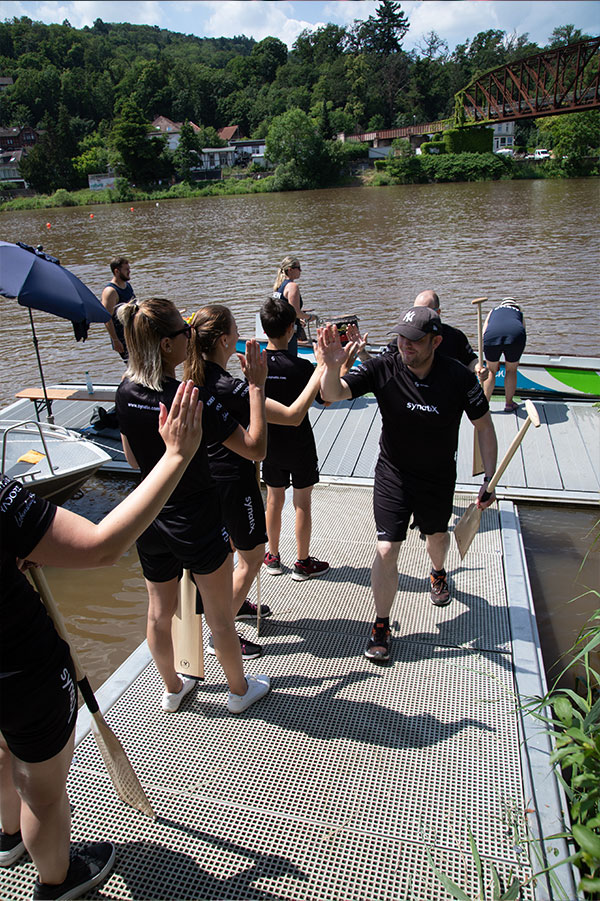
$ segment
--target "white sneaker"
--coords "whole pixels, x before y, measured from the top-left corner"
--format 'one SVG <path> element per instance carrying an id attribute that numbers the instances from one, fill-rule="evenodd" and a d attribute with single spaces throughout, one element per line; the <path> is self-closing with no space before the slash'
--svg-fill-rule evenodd
<path id="1" fill-rule="evenodd" d="M 162 709 L 167 712 L 175 712 L 178 710 L 182 700 L 193 688 L 196 683 L 196 680 L 188 677 L 181 676 L 182 686 L 179 692 L 171 693 L 164 691 L 162 698 Z"/>
<path id="2" fill-rule="evenodd" d="M 262 674 L 254 676 L 246 676 L 247 688 L 246 693 L 242 696 L 229 692 L 228 699 L 228 711 L 235 714 L 243 712 L 253 704 L 265 696 L 270 690 L 270 680 L 269 676 Z"/>

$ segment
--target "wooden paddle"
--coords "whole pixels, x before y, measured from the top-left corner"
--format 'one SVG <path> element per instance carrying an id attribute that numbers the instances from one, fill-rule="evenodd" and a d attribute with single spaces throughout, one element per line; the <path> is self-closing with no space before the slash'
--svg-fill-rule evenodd
<path id="1" fill-rule="evenodd" d="M 488 297 L 481 297 L 473 300 L 472 303 L 477 305 L 478 346 L 478 360 L 480 369 L 483 364 L 483 349 L 482 326 L 482 314 L 481 305 Z M 479 475 L 484 472 L 484 466 L 479 445 L 478 434 L 474 429 L 473 458 L 472 476 Z"/>
<path id="2" fill-rule="evenodd" d="M 204 663 L 202 614 L 197 612 L 197 587 L 192 575 L 188 570 L 184 570 L 183 576 L 179 584 L 179 594 L 178 607 L 172 621 L 172 633 L 175 668 L 177 672 L 196 679 L 204 680 Z"/>
<path id="3" fill-rule="evenodd" d="M 92 731 L 105 765 L 118 795 L 126 803 L 154 819 L 156 815 L 120 742 L 106 722 L 101 712 L 86 675 L 83 671 L 77 654 L 72 645 L 59 609 L 54 599 L 42 569 L 33 567 L 28 573 L 39 594 L 58 633 L 68 645 L 75 669 L 77 682 L 83 698 L 92 716 Z"/>
<path id="4" fill-rule="evenodd" d="M 487 491 L 482 495 L 482 500 L 487 500 L 495 488 L 501 477 L 522 441 L 529 426 L 532 422 L 536 428 L 540 426 L 539 416 L 533 403 L 527 399 L 525 405 L 528 415 L 509 447 L 488 485 Z M 472 503 L 455 526 L 454 533 L 461 559 L 464 558 L 480 526 L 482 511 L 476 503 Z"/>

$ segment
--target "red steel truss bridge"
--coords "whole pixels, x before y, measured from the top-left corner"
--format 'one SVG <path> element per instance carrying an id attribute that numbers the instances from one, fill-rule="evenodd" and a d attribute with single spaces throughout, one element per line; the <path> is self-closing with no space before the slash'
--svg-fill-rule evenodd
<path id="1" fill-rule="evenodd" d="M 600 108 L 600 36 L 561 47 L 546 50 L 488 71 L 477 78 L 455 95 L 455 124 L 466 124 L 509 121 Z"/>

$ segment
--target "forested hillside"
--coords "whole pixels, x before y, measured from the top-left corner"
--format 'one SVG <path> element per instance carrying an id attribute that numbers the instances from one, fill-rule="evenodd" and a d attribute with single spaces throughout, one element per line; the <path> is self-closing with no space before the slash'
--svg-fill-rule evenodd
<path id="1" fill-rule="evenodd" d="M 24 17 L 0 23 L 0 76 L 13 78 L 14 83 L 0 94 L 0 126 L 32 125 L 45 131 L 43 190 L 84 186 L 88 172 L 104 171 L 109 164 L 131 177 L 123 166 L 123 137 L 142 132 L 157 114 L 212 129 L 235 123 L 247 137 L 265 137 L 274 118 L 290 110 L 299 110 L 308 116 L 325 142 L 339 131 L 351 132 L 437 120 L 452 114 L 454 93 L 482 71 L 539 49 L 525 35 L 515 36 L 496 29 L 482 32 L 449 52 L 447 45 L 433 32 L 423 36 L 417 51 L 404 52 L 403 45 L 409 22 L 399 3 L 382 0 L 375 15 L 346 28 L 331 24 L 299 36 L 290 52 L 278 38 L 268 37 L 260 42 L 241 36 L 230 39 L 199 38 L 149 26 L 105 23 L 98 18 L 92 28 L 73 29 L 67 20 L 61 25 L 43 25 Z M 160 141 L 149 141 L 155 145 L 138 177 L 142 182 L 150 171 L 156 178 L 174 171 Z M 556 27 L 548 39 L 549 45 L 571 42 L 582 37 L 579 31 L 568 25 Z M 28 172 L 34 183 L 36 172 Z"/>

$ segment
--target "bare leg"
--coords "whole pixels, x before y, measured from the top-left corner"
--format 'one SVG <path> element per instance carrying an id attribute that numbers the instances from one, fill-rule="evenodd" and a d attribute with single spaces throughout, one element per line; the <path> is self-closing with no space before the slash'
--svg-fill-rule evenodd
<path id="1" fill-rule="evenodd" d="M 248 689 L 244 674 L 240 645 L 234 626 L 232 587 L 233 565 L 232 556 L 228 555 L 224 563 L 215 572 L 208 574 L 194 574 L 194 578 L 202 596 L 206 621 L 212 633 L 216 656 L 225 674 L 230 691 L 238 695 L 244 695 Z"/>
<path id="2" fill-rule="evenodd" d="M 447 531 L 442 533 L 436 533 L 426 536 L 426 547 L 432 562 L 434 569 L 439 570 L 444 569 L 445 561 L 450 542 L 450 536 Z"/>
<path id="3" fill-rule="evenodd" d="M 285 488 L 267 486 L 266 523 L 269 546 L 269 552 L 274 555 L 278 555 L 281 529 L 282 512 L 285 500 Z"/>
<path id="4" fill-rule="evenodd" d="M 14 835 L 20 828 L 21 800 L 14 785 L 12 767 L 12 757 L 1 733 L 0 734 L 0 827 L 5 834 Z"/>
<path id="5" fill-rule="evenodd" d="M 243 550 L 237 549 L 238 561 L 233 573 L 233 615 L 235 616 L 243 605 L 252 584 L 262 564 L 264 558 L 265 548 L 265 544 L 261 544 L 251 550 Z"/>
<path id="6" fill-rule="evenodd" d="M 376 612 L 377 617 L 388 617 L 395 597 L 398 585 L 398 574 L 397 563 L 401 542 L 378 541 L 374 560 L 372 565 L 371 580 Z"/>
<path id="7" fill-rule="evenodd" d="M 172 636 L 172 619 L 177 609 L 178 597 L 178 581 L 176 577 L 168 582 L 156 583 L 145 580 L 149 597 L 149 606 L 147 624 L 147 640 L 153 659 L 169 693 L 179 692 L 183 684 L 175 669 Z"/>
<path id="8" fill-rule="evenodd" d="M 31 856 L 38 871 L 41 883 L 59 884 L 66 878 L 69 862 L 70 838 L 70 807 L 66 789 L 66 781 L 73 753 L 75 730 L 60 753 L 46 761 L 38 763 L 26 763 L 11 755 L 14 784 L 22 800 L 21 821 L 21 831 L 25 845 Z"/>
<path id="9" fill-rule="evenodd" d="M 312 529 L 311 500 L 313 486 L 300 489 L 293 488 L 293 500 L 295 511 L 295 532 L 297 547 L 297 556 L 299 560 L 305 560 L 309 555 L 310 542 Z"/>
<path id="10" fill-rule="evenodd" d="M 486 361 L 486 366 L 489 370 L 489 374 L 487 378 L 483 383 L 483 388 L 486 398 L 489 402 L 494 390 L 496 378 L 500 366 L 500 362 L 490 362 Z"/>
<path id="11" fill-rule="evenodd" d="M 518 363 L 505 362 L 505 384 L 504 388 L 505 392 L 505 401 L 507 405 L 512 403 L 514 394 L 515 394 L 517 383 L 517 373 Z"/>

